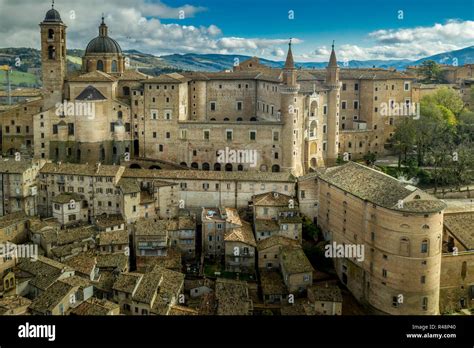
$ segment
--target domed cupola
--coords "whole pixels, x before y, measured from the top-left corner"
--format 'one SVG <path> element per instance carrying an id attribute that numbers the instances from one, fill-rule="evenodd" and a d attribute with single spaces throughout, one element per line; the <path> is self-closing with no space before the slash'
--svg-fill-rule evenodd
<path id="1" fill-rule="evenodd" d="M 117 41 L 108 36 L 108 28 L 104 21 L 104 17 L 102 17 L 102 21 L 99 27 L 99 36 L 91 40 L 87 46 L 83 60 L 83 72 L 89 72 L 99 70 L 111 74 L 120 74 L 124 72 L 124 59 L 121 48 Z"/>

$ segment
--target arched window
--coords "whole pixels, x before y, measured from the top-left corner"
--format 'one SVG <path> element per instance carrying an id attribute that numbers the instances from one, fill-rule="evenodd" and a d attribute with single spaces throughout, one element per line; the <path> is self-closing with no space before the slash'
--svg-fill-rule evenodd
<path id="1" fill-rule="evenodd" d="M 48 39 L 50 40 L 54 40 L 54 38 L 55 34 L 53 29 L 49 29 L 48 32 Z"/>
<path id="2" fill-rule="evenodd" d="M 130 87 L 126 86 L 124 86 L 123 89 L 123 95 L 127 96 L 130 95 Z"/>
<path id="3" fill-rule="evenodd" d="M 215 163 L 214 166 L 214 171 L 221 171 L 221 164 L 219 163 Z"/>
<path id="4" fill-rule="evenodd" d="M 421 199 L 420 195 L 417 195 L 413 198 L 416 199 Z"/>
<path id="5" fill-rule="evenodd" d="M 122 119 L 123 116 L 123 112 L 122 111 L 118 111 L 117 115 L 118 117 L 118 119 Z"/>
<path id="6" fill-rule="evenodd" d="M 231 163 L 227 163 L 225 166 L 225 171 L 229 172 L 233 171 L 233 167 Z"/>
<path id="7" fill-rule="evenodd" d="M 421 248 L 421 253 L 428 253 L 429 251 L 429 243 L 427 239 L 426 239 L 422 241 Z"/>
<path id="8" fill-rule="evenodd" d="M 243 121 L 242 117 L 239 117 L 238 116 L 237 121 L 241 122 L 239 121 Z"/>
<path id="9" fill-rule="evenodd" d="M 237 170 L 239 171 L 243 171 L 243 165 L 241 164 L 239 164 Z"/>
<path id="10" fill-rule="evenodd" d="M 410 243 L 408 238 L 403 237 L 403 238 L 400 239 L 400 255 L 405 256 L 410 256 Z"/>
<path id="11" fill-rule="evenodd" d="M 317 133 L 317 125 L 315 121 L 312 121 L 310 125 L 309 132 L 309 136 L 311 137 L 315 137 Z"/>
<path id="12" fill-rule="evenodd" d="M 262 164 L 260 167 L 260 171 L 262 172 L 266 172 L 267 170 L 267 166 Z"/>
<path id="13" fill-rule="evenodd" d="M 202 166 L 202 170 L 207 171 L 211 170 L 210 169 L 210 167 L 209 163 L 203 163 Z"/>
<path id="14" fill-rule="evenodd" d="M 273 165 L 272 168 L 272 172 L 279 172 L 280 170 L 280 166 L 278 165 Z"/>
<path id="15" fill-rule="evenodd" d="M 352 148 L 352 144 L 350 141 L 348 144 L 348 148 Z"/>
<path id="16" fill-rule="evenodd" d="M 102 60 L 98 60 L 97 63 L 97 70 L 102 71 L 104 70 L 104 65 Z"/>
<path id="17" fill-rule="evenodd" d="M 257 121 L 257 118 L 256 117 L 252 117 L 251 116 L 250 121 Z"/>
<path id="18" fill-rule="evenodd" d="M 225 122 L 229 121 L 229 118 L 225 117 L 227 118 L 224 118 L 224 121 L 227 121 Z"/>
<path id="19" fill-rule="evenodd" d="M 191 168 L 196 169 L 198 169 L 199 168 L 198 163 L 194 162 L 191 164 Z"/>
<path id="20" fill-rule="evenodd" d="M 116 155 L 117 153 L 117 147 L 115 146 L 113 146 L 113 155 Z"/>
<path id="21" fill-rule="evenodd" d="M 116 72 L 118 71 L 117 62 L 118 61 L 114 60 L 112 62 L 112 72 Z"/>
<path id="22" fill-rule="evenodd" d="M 211 118 L 210 121 L 216 121 L 216 119 L 215 118 Z"/>
<path id="23" fill-rule="evenodd" d="M 48 58 L 52 60 L 56 59 L 56 50 L 54 46 L 49 46 L 48 49 Z"/>
<path id="24" fill-rule="evenodd" d="M 187 167 L 187 163 L 185 162 L 181 162 L 180 165 L 186 167 Z"/>
<path id="25" fill-rule="evenodd" d="M 105 149 L 102 147 L 100 150 L 100 161 L 104 161 L 105 159 Z"/>
<path id="26" fill-rule="evenodd" d="M 429 229 L 430 228 L 428 224 L 427 226 L 426 224 L 422 226 L 422 229 Z"/>

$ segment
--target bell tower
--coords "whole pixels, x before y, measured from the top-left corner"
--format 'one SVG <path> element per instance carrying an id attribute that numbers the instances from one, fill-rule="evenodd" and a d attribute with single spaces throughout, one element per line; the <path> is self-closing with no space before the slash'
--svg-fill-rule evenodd
<path id="1" fill-rule="evenodd" d="M 340 91 L 341 83 L 339 79 L 339 74 L 340 68 L 338 67 L 333 41 L 332 49 L 328 66 L 326 68 L 326 79 L 325 83 L 328 89 L 327 106 L 328 104 L 327 117 L 327 150 L 325 158 L 326 165 L 330 166 L 335 165 L 338 157 L 339 139 L 339 113 Z"/>
<path id="2" fill-rule="evenodd" d="M 66 49 L 66 26 L 62 21 L 59 13 L 54 7 L 54 0 L 53 0 L 51 9 L 47 12 L 43 22 L 40 23 L 41 41 L 42 84 L 45 101 L 45 108 L 47 109 L 62 101 L 63 95 L 64 82 L 67 72 Z"/>

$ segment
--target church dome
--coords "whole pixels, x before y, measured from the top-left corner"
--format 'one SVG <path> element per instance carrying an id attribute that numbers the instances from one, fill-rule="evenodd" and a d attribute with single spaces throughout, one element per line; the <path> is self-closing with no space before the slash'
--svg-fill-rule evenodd
<path id="1" fill-rule="evenodd" d="M 111 53 L 118 54 L 122 53 L 120 45 L 113 39 L 109 37 L 105 36 L 98 36 L 89 42 L 86 49 L 86 54 L 93 53 Z"/>
<path id="2" fill-rule="evenodd" d="M 122 52 L 120 45 L 113 39 L 108 36 L 108 28 L 105 23 L 102 17 L 102 22 L 99 28 L 99 36 L 91 40 L 87 46 L 85 54 L 106 53 L 121 54 Z"/>
<path id="3" fill-rule="evenodd" d="M 46 14 L 44 21 L 45 22 L 62 22 L 59 12 L 53 8 L 51 8 Z"/>

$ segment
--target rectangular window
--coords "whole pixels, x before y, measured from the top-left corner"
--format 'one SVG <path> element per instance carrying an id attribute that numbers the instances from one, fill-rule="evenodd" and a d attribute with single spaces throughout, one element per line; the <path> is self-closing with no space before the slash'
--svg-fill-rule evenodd
<path id="1" fill-rule="evenodd" d="M 203 133 L 203 139 L 205 140 L 209 140 L 210 138 L 210 131 L 208 130 L 204 130 Z"/>
<path id="2" fill-rule="evenodd" d="M 353 105 L 354 103 L 354 109 L 358 109 L 359 107 L 359 102 L 358 101 L 354 101 Z"/>
<path id="3" fill-rule="evenodd" d="M 347 87 L 346 83 L 343 83 L 342 86 L 342 90 L 345 91 L 346 91 Z"/>
<path id="4" fill-rule="evenodd" d="M 237 110 L 240 111 L 242 110 L 243 103 L 240 101 L 238 101 L 237 104 Z"/>
<path id="5" fill-rule="evenodd" d="M 277 142 L 278 140 L 279 142 L 279 133 L 278 131 L 274 131 L 273 134 L 273 141 Z"/>
<path id="6" fill-rule="evenodd" d="M 347 103 L 346 101 L 342 101 L 341 104 L 341 109 L 344 109 L 342 110 L 346 109 Z"/>
<path id="7" fill-rule="evenodd" d="M 226 140 L 230 141 L 233 140 L 233 134 L 232 130 L 226 130 Z"/>
<path id="8" fill-rule="evenodd" d="M 250 131 L 249 134 L 250 135 L 249 139 L 252 140 L 256 140 L 256 131 Z"/>
<path id="9" fill-rule="evenodd" d="M 210 102 L 210 110 L 212 111 L 216 111 L 216 103 L 214 102 Z"/>
<path id="10" fill-rule="evenodd" d="M 359 84 L 357 83 L 354 84 L 354 89 L 355 91 L 359 90 Z"/>

